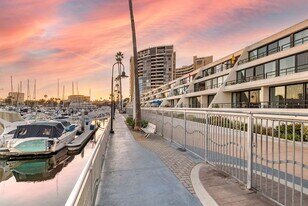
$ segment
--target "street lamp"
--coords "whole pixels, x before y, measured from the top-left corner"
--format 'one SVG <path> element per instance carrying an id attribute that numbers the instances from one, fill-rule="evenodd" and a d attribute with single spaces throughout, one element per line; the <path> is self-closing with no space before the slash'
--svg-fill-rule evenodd
<path id="1" fill-rule="evenodd" d="M 114 94 L 113 90 L 114 90 L 113 84 L 114 78 L 114 71 L 115 65 L 118 65 L 118 69 L 119 73 L 118 77 L 115 79 L 119 78 L 119 79 L 127 77 L 125 73 L 125 68 L 122 62 L 123 57 L 123 53 L 119 52 L 118 52 L 115 57 L 116 57 L 116 63 L 113 64 L 112 69 L 111 89 L 111 122 L 111 126 L 110 133 L 112 134 L 114 133 L 113 126 L 113 120 L 115 115 L 113 114 L 115 113 L 114 106 Z M 121 71 L 123 67 L 123 71 L 121 73 Z M 122 95 L 120 97 L 122 100 Z"/>

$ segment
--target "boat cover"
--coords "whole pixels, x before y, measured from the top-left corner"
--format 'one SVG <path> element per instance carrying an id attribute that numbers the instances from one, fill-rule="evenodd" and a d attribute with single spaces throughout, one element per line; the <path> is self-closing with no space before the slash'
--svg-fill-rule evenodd
<path id="1" fill-rule="evenodd" d="M 61 136 L 64 130 L 64 128 L 62 124 L 58 122 L 48 122 L 44 123 L 35 123 L 27 125 L 18 126 L 13 138 L 25 138 L 38 137 L 42 137 L 57 138 Z"/>

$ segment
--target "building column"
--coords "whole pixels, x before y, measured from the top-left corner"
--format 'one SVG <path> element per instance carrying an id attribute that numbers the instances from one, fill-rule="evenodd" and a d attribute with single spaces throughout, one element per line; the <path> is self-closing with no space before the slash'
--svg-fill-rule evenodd
<path id="1" fill-rule="evenodd" d="M 261 108 L 268 108 L 269 104 L 269 87 L 263 86 L 262 88 L 261 86 L 260 96 Z"/>
<path id="2" fill-rule="evenodd" d="M 207 108 L 209 106 L 208 103 L 208 95 L 202 95 L 201 98 L 201 108 Z"/>

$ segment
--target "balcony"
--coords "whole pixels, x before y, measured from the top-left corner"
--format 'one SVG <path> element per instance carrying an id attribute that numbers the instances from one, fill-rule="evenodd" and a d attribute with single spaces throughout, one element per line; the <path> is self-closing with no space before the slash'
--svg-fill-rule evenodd
<path id="1" fill-rule="evenodd" d="M 280 76 L 284 76 L 292 74 L 297 73 L 308 71 L 308 64 L 304 64 L 296 67 L 291 67 L 283 69 L 281 69 L 277 71 L 268 72 L 264 74 L 261 74 L 254 76 L 247 77 L 243 79 L 239 79 L 226 82 L 225 85 L 228 86 L 245 83 L 255 81 L 264 79 L 268 79 Z M 278 74 L 279 71 L 279 76 Z"/>

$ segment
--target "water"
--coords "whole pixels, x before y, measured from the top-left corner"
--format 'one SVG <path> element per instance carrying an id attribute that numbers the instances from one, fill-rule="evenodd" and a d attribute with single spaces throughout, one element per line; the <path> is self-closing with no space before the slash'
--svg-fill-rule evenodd
<path id="1" fill-rule="evenodd" d="M 42 205 L 46 206 L 53 205 L 64 205 L 80 174 L 91 154 L 97 141 L 89 141 L 89 142 L 82 151 L 82 152 L 76 155 L 68 155 L 66 150 L 61 151 L 57 154 L 51 157 L 45 158 L 26 160 L 19 160 L 15 161 L 9 160 L 0 160 L 0 205 L 4 206 L 8 205 L 13 206 L 17 205 L 28 206 Z M 101 137 L 103 130 L 99 129 L 94 136 L 93 140 L 96 140 Z"/>

